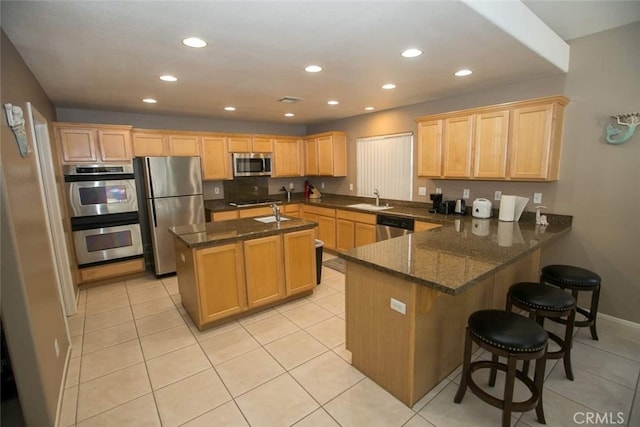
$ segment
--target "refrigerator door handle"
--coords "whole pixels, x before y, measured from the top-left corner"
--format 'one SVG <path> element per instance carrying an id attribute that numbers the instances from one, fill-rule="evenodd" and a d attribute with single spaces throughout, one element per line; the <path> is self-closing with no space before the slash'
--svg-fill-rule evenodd
<path id="1" fill-rule="evenodd" d="M 152 177 L 151 171 L 150 158 L 146 156 L 145 161 L 146 175 L 147 193 L 147 197 L 149 198 L 153 198 L 154 196 Z"/>
<path id="2" fill-rule="evenodd" d="M 156 208 L 154 199 L 150 199 L 151 207 L 151 214 L 154 226 L 154 228 L 157 228 L 158 227 L 157 218 Z"/>

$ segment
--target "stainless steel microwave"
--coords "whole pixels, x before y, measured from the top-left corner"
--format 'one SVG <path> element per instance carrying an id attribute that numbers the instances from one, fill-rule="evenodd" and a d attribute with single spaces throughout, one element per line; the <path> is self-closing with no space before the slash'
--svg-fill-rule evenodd
<path id="1" fill-rule="evenodd" d="M 271 176 L 271 153 L 233 153 L 233 168 L 235 177 L 250 176 Z"/>

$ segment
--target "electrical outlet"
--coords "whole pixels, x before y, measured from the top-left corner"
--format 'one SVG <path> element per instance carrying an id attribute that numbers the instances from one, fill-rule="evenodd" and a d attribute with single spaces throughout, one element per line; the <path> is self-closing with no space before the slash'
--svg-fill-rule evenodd
<path id="1" fill-rule="evenodd" d="M 325 187 L 325 183 L 323 182 L 321 182 L 321 189 L 324 189 Z"/>
<path id="2" fill-rule="evenodd" d="M 54 339 L 54 346 L 56 354 L 56 358 L 57 356 L 59 359 L 60 353 L 60 349 L 59 344 L 57 339 L 58 338 Z"/>
<path id="3" fill-rule="evenodd" d="M 542 202 L 542 193 L 534 193 L 533 198 L 533 203 L 537 204 L 541 204 Z"/>
<path id="4" fill-rule="evenodd" d="M 422 196 L 425 196 L 426 194 L 426 187 L 419 187 L 418 190 L 418 194 Z"/>
<path id="5" fill-rule="evenodd" d="M 498 201 L 501 200 L 501 191 L 495 191 L 494 194 L 494 200 Z"/>
<path id="6" fill-rule="evenodd" d="M 470 190 L 468 189 L 464 189 L 463 192 L 463 199 L 468 199 L 470 196 Z"/>
<path id="7" fill-rule="evenodd" d="M 349 185 L 349 190 L 352 191 L 353 191 L 353 185 L 351 182 Z"/>
<path id="8" fill-rule="evenodd" d="M 442 189 L 438 187 L 436 187 L 435 192 L 435 194 L 442 194 Z"/>
<path id="9" fill-rule="evenodd" d="M 399 301 L 391 297 L 390 302 L 390 308 L 404 315 L 406 314 L 406 304 Z"/>
<path id="10" fill-rule="evenodd" d="M 289 184 L 289 189 L 293 189 L 294 187 L 294 185 L 291 181 Z"/>
<path id="11" fill-rule="evenodd" d="M 218 187 L 214 187 L 214 194 L 218 195 L 219 193 L 220 195 L 220 188 Z"/>

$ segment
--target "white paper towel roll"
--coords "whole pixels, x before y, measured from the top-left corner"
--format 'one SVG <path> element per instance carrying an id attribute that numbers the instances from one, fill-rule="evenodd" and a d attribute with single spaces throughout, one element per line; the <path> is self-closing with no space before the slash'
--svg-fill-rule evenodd
<path id="1" fill-rule="evenodd" d="M 499 221 L 514 221 L 515 214 L 516 200 L 516 196 L 508 195 L 502 195 L 499 210 Z"/>

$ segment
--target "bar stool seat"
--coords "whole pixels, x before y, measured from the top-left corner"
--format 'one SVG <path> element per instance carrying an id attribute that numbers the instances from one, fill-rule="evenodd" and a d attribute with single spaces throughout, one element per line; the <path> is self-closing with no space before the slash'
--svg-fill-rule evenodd
<path id="1" fill-rule="evenodd" d="M 579 267 L 568 265 L 549 265 L 542 268 L 540 279 L 541 284 L 547 283 L 565 289 L 570 290 L 572 295 L 576 301 L 576 312 L 585 317 L 585 320 L 575 320 L 574 327 L 584 327 L 589 326 L 592 337 L 595 341 L 599 339 L 597 333 L 596 326 L 596 322 L 601 284 L 601 277 L 597 274 L 589 270 Z M 589 310 L 578 306 L 577 304 L 579 292 L 587 291 L 591 292 L 591 302 Z M 552 319 L 560 323 L 565 323 L 565 319 Z"/>
<path id="2" fill-rule="evenodd" d="M 547 352 L 547 359 L 559 359 L 563 357 L 565 372 L 568 379 L 573 380 L 574 376 L 572 370 L 570 354 L 571 354 L 572 340 L 576 309 L 576 302 L 573 296 L 556 287 L 532 282 L 519 282 L 510 287 L 507 296 L 507 311 L 512 311 L 512 305 L 528 312 L 530 317 L 544 328 L 544 318 L 557 319 L 566 318 L 564 338 L 562 338 L 548 330 L 549 339 L 553 341 L 559 346 L 559 350 Z M 524 361 L 523 371 L 528 373 L 528 361 Z"/>
<path id="3" fill-rule="evenodd" d="M 471 314 L 468 320 L 466 333 L 462 379 L 454 400 L 455 404 L 461 402 L 468 387 L 479 398 L 485 402 L 502 410 L 502 427 L 510 426 L 512 412 L 524 412 L 535 408 L 539 423 L 545 424 L 542 399 L 543 381 L 548 340 L 547 332 L 536 322 L 518 314 L 499 310 L 482 310 Z M 472 372 L 482 368 L 494 370 L 501 370 L 506 373 L 503 399 L 499 399 L 482 390 L 473 379 Z M 494 355 L 508 358 L 506 364 L 491 360 L 471 362 L 472 342 L 474 342 Z M 531 392 L 531 396 L 527 401 L 513 402 L 514 383 L 516 378 L 523 382 Z M 535 375 L 533 381 L 524 373 L 516 370 L 516 363 L 520 360 L 536 360 Z"/>

